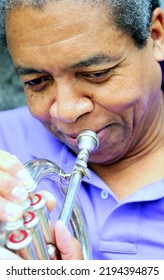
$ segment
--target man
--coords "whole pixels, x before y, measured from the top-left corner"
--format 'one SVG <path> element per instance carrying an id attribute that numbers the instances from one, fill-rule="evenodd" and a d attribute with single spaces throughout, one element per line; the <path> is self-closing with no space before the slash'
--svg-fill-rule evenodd
<path id="1" fill-rule="evenodd" d="M 11 55 L 16 70 L 24 85 L 28 107 L 31 114 L 24 108 L 2 113 L 0 117 L 1 136 L 0 145 L 2 150 L 0 159 L 1 179 L 1 220 L 6 221 L 18 218 L 21 213 L 18 202 L 24 200 L 27 195 L 21 186 L 31 180 L 22 171 L 23 163 L 34 158 L 48 158 L 60 166 L 67 172 L 71 171 L 75 161 L 77 150 L 76 139 L 81 130 L 88 129 L 95 131 L 100 139 L 99 148 L 90 155 L 89 164 L 91 172 L 91 180 L 85 179 L 80 188 L 79 195 L 86 216 L 92 243 L 92 259 L 164 259 L 163 245 L 164 219 L 164 190 L 163 186 L 164 168 L 164 140 L 162 72 L 160 64 L 164 59 L 164 17 L 158 1 L 120 1 L 81 1 L 68 0 L 54 1 L 14 1 L 6 1 L 6 14 L 5 18 L 7 46 Z M 75 239 L 68 234 L 67 230 L 62 234 L 61 229 L 65 225 L 57 223 L 55 231 L 56 237 L 56 243 L 62 259 L 81 259 L 82 255 Z M 46 190 L 54 193 L 53 188 L 46 186 Z M 67 241 L 61 245 L 60 238 Z M 54 211 L 51 216 L 53 223 Z M 10 258 L 10 251 L 6 256 Z"/>

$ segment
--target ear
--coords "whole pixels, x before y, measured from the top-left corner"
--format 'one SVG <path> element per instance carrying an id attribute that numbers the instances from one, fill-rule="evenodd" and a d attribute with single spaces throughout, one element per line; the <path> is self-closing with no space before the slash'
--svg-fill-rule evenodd
<path id="1" fill-rule="evenodd" d="M 164 59 L 164 15 L 162 9 L 158 8 L 156 9 L 155 9 L 153 13 L 151 26 L 150 29 L 151 39 L 152 37 L 154 48 L 154 56 L 157 61 L 163 61 Z"/>

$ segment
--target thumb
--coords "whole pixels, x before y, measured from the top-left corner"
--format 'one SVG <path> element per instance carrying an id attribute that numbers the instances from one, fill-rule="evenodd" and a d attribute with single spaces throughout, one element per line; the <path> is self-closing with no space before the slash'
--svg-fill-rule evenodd
<path id="1" fill-rule="evenodd" d="M 57 247 L 60 252 L 61 258 L 63 260 L 80 260 L 84 259 L 80 243 L 76 238 L 71 235 L 64 223 L 60 220 L 58 220 L 55 225 L 55 231 L 56 243 Z"/>

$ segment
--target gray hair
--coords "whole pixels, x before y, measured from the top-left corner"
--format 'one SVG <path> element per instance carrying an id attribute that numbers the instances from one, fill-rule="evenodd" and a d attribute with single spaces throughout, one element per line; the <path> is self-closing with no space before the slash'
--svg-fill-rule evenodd
<path id="1" fill-rule="evenodd" d="M 112 18 L 117 28 L 118 28 L 131 37 L 135 45 L 140 48 L 144 47 L 146 43 L 149 36 L 149 31 L 151 23 L 151 20 L 154 9 L 160 6 L 160 0 L 88 0 L 88 2 L 101 3 L 107 5 L 109 9 L 109 14 Z M 5 17 L 14 7 L 19 6 L 23 7 L 27 6 L 31 7 L 35 9 L 43 9 L 48 3 L 62 0 L 1 0 L 0 5 L 0 18 L 1 40 L 5 41 L 6 37 L 5 30 Z M 80 1 L 87 2 L 87 0 L 78 0 Z"/>

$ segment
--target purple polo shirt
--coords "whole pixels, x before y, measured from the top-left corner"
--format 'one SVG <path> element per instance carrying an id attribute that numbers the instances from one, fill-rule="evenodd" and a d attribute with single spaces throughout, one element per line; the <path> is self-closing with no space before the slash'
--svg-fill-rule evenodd
<path id="1" fill-rule="evenodd" d="M 92 245 L 92 259 L 134 260 L 151 259 L 164 259 L 164 179 L 145 186 L 128 197 L 124 200 L 120 202 L 108 186 L 95 174 L 91 170 L 91 179 L 85 179 L 81 185 L 79 193 L 80 200 L 83 206 L 89 229 Z M 75 161 L 75 155 L 63 144 L 56 139 L 36 120 L 31 116 L 26 107 L 0 112 L 0 148 L 14 154 L 24 163 L 32 159 L 39 158 L 44 158 L 53 161 L 65 171 L 69 173 L 71 171 Z M 40 187 L 48 190 L 55 194 L 53 183 L 50 181 L 45 183 Z M 56 218 L 55 209 L 50 215 L 53 225 Z"/>

